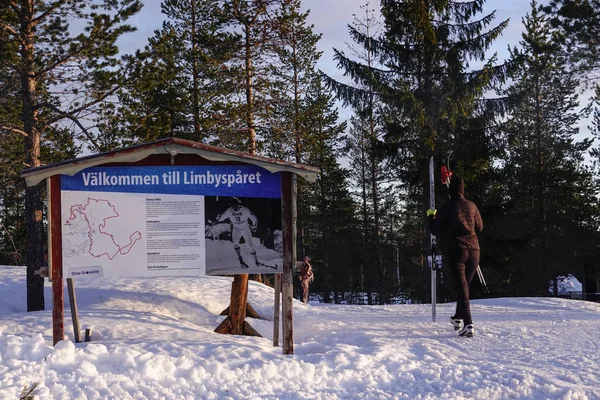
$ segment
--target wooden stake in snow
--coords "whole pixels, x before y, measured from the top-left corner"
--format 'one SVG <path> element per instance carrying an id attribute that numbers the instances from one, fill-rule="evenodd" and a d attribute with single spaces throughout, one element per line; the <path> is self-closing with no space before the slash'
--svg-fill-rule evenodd
<path id="1" fill-rule="evenodd" d="M 282 284 L 281 274 L 275 275 L 274 296 L 274 307 L 273 330 L 273 346 L 279 346 L 279 340 L 280 318 L 280 310 L 281 288 L 281 282 Z"/>

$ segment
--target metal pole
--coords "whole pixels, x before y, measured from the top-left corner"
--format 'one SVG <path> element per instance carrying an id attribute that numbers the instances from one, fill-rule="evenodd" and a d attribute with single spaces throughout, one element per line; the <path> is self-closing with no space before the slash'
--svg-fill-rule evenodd
<path id="1" fill-rule="evenodd" d="M 67 286 L 69 294 L 70 307 L 73 326 L 74 332 L 74 339 L 76 343 L 80 343 L 82 341 L 81 336 L 81 331 L 79 319 L 78 314 L 78 309 L 77 305 L 76 294 L 72 278 L 67 278 Z"/>

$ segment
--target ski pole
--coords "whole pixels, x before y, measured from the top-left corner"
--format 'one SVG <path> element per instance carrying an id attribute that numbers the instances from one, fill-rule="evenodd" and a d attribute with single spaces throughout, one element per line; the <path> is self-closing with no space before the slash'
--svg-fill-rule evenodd
<path id="1" fill-rule="evenodd" d="M 480 282 L 482 285 L 484 289 L 484 292 L 488 292 L 489 291 L 485 280 L 481 269 L 479 265 L 478 265 L 476 269 Z"/>

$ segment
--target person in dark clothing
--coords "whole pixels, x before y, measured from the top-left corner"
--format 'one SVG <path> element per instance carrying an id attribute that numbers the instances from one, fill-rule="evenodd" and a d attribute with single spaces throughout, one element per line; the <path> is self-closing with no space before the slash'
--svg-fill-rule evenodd
<path id="1" fill-rule="evenodd" d="M 469 296 L 469 286 L 479 264 L 480 250 L 477 234 L 483 230 L 483 222 L 476 204 L 464 197 L 464 180 L 460 177 L 456 176 L 451 180 L 449 189 L 450 199 L 437 211 L 432 209 L 427 211 L 431 233 L 440 236 L 443 243 L 445 258 L 449 267 L 457 293 L 456 314 L 449 319 L 460 336 L 473 336 L 474 332 L 473 323 L 471 315 Z"/>

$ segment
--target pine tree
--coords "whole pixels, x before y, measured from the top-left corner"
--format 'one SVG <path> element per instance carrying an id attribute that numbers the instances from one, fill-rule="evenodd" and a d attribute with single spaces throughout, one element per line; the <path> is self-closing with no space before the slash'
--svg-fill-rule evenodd
<path id="1" fill-rule="evenodd" d="M 20 94 L 20 119 L 17 124 L 11 119 L 5 120 L 1 114 L 0 129 L 23 137 L 25 167 L 32 168 L 42 165 L 41 146 L 45 133 L 61 121 L 72 123 L 80 138 L 86 141 L 95 149 L 99 148 L 96 135 L 87 122 L 98 105 L 115 92 L 119 80 L 115 69 L 118 65 L 116 41 L 123 34 L 134 30 L 124 22 L 141 8 L 139 0 L 105 0 L 91 5 L 84 0 L 17 0 L 2 2 L 0 32 L 6 42 L 2 45 L 4 69 L 8 69 L 19 86 L 15 95 Z M 44 264 L 43 233 L 43 205 L 40 185 L 25 188 L 25 214 L 27 234 L 27 302 L 29 311 L 44 309 L 43 279 L 33 273 Z M 70 26 L 75 21 L 84 25 L 80 32 Z"/>
<path id="2" fill-rule="evenodd" d="M 316 64 L 322 54 L 317 48 L 317 44 L 322 35 L 314 33 L 314 26 L 307 23 L 310 12 L 301 12 L 301 0 L 283 0 L 278 14 L 276 18 L 278 22 L 275 27 L 277 31 L 277 37 L 274 48 L 277 58 L 270 71 L 273 77 L 272 105 L 269 111 L 267 141 L 265 148 L 266 154 L 276 158 L 290 160 L 301 163 L 305 157 L 304 142 L 308 140 L 311 133 L 311 128 L 302 122 L 309 111 L 304 100 L 313 81 L 316 70 Z"/>
<path id="3" fill-rule="evenodd" d="M 143 51 L 139 51 L 133 56 L 128 57 L 128 84 L 120 92 L 121 107 L 118 113 L 113 110 L 106 110 L 106 132 L 121 131 L 121 135 L 129 135 L 141 141 L 150 141 L 165 137 L 176 137 L 210 143 L 225 144 L 231 126 L 227 105 L 232 87 L 231 72 L 227 66 L 233 55 L 236 36 L 227 31 L 227 21 L 222 9 L 223 2 L 204 0 L 165 0 L 162 4 L 162 12 L 167 19 L 160 30 L 156 31 Z"/>
<path id="4" fill-rule="evenodd" d="M 316 47 L 322 35 L 314 33 L 314 26 L 308 24 L 309 11 L 302 13 L 300 0 L 283 0 L 277 17 L 277 36 L 274 49 L 278 61 L 272 65 L 270 72 L 273 82 L 269 114 L 266 121 L 268 125 L 265 134 L 264 153 L 270 157 L 293 161 L 297 163 L 305 163 L 310 156 L 309 150 L 315 151 L 315 136 L 320 127 L 311 126 L 307 121 L 317 121 L 316 115 L 328 111 L 320 101 L 310 100 L 309 93 L 320 83 L 316 77 L 316 64 L 322 54 Z M 304 243 L 304 226 L 310 200 L 306 199 L 305 184 L 301 181 L 298 185 L 297 196 L 298 211 L 297 216 L 297 244 L 298 260 L 307 255 Z"/>
<path id="5" fill-rule="evenodd" d="M 10 265 L 25 265 L 25 235 L 23 210 L 25 186 L 19 175 L 20 170 L 24 167 L 24 152 L 22 136 L 0 127 L 0 263 Z M 20 100 L 18 94 L 18 81 L 14 72 L 10 67 L 16 60 L 16 43 L 9 41 L 9 31 L 0 28 L 0 120 L 6 126 L 20 126 Z M 8 8 L 1 7 L 0 12 L 0 20 L 9 23 L 8 19 L 15 16 L 8 12 Z"/>
<path id="6" fill-rule="evenodd" d="M 511 48 L 511 56 L 524 62 L 512 77 L 515 83 L 505 91 L 512 105 L 510 116 L 503 126 L 508 144 L 502 171 L 510 185 L 505 191 L 505 217 L 498 222 L 494 235 L 512 243 L 506 280 L 522 285 L 520 293 L 524 295 L 547 295 L 549 281 L 572 272 L 564 269 L 582 256 L 581 244 L 587 242 L 597 225 L 594 221 L 594 189 L 590 172 L 584 165 L 584 156 L 591 145 L 589 138 L 576 142 L 575 137 L 579 131 L 577 124 L 587 111 L 579 108 L 576 78 L 566 73 L 568 67 L 567 58 L 554 37 L 548 19 L 540 11 L 536 2 L 532 0 L 530 13 L 524 19 L 525 31 L 522 35 L 521 49 Z M 583 246 L 591 250 L 594 245 Z"/>
<path id="7" fill-rule="evenodd" d="M 127 74 L 124 79 L 125 83 L 118 93 L 119 104 L 110 104 L 102 110 L 102 118 L 99 128 L 103 134 L 104 144 L 107 150 L 140 142 L 149 142 L 168 137 L 193 138 L 193 126 L 189 113 L 189 80 L 185 73 L 185 68 L 181 59 L 181 53 L 185 50 L 175 31 L 162 29 L 155 37 L 149 39 L 149 43 L 144 50 L 125 57 Z"/>
<path id="8" fill-rule="evenodd" d="M 243 115 L 239 116 L 237 131 L 245 133 L 245 149 L 251 154 L 257 154 L 262 133 L 266 128 L 264 124 L 270 103 L 271 80 L 268 72 L 271 64 L 274 60 L 274 41 L 277 34 L 277 25 L 280 21 L 270 16 L 276 14 L 278 0 L 226 0 L 223 8 L 235 33 L 239 35 L 239 40 L 236 47 L 236 53 L 231 64 L 231 68 L 238 72 L 236 86 L 242 90 L 236 94 L 238 103 L 243 105 Z"/>

